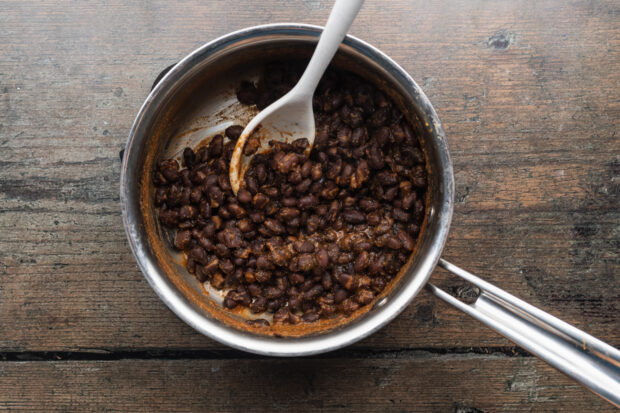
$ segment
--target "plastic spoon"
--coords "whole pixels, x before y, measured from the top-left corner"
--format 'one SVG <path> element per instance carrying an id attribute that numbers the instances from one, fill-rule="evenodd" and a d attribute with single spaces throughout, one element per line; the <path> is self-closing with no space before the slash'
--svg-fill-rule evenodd
<path id="1" fill-rule="evenodd" d="M 312 103 L 313 94 L 323 74 L 334 56 L 362 5 L 364 0 L 337 0 L 331 12 L 324 30 L 320 37 L 318 44 L 308 65 L 299 81 L 292 90 L 262 111 L 248 123 L 237 141 L 232 157 L 229 172 L 230 181 L 233 191 L 237 194 L 246 169 L 251 160 L 251 156 L 243 156 L 243 149 L 247 140 L 258 126 L 261 125 L 261 136 L 267 136 L 271 140 L 291 141 L 301 138 L 307 138 L 310 144 L 309 151 L 314 141 L 315 133 L 315 124 Z"/>

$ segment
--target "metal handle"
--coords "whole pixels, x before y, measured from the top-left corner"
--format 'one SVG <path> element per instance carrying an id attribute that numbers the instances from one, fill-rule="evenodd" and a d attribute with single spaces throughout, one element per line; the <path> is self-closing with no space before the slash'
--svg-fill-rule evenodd
<path id="1" fill-rule="evenodd" d="M 427 285 L 433 294 L 450 304 L 480 321 L 580 383 L 616 406 L 620 408 L 620 351 L 596 338 L 485 281 L 466 271 L 440 258 L 438 265 L 479 288 L 482 292 L 473 304 L 466 304 L 446 292 L 431 284 Z"/>

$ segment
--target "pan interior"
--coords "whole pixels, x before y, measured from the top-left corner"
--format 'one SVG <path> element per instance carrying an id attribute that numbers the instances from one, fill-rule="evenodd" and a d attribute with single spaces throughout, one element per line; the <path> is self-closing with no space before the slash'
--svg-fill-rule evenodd
<path id="1" fill-rule="evenodd" d="M 215 322 L 244 334 L 295 338 L 322 335 L 358 324 L 384 308 L 394 296 L 400 296 L 409 285 L 407 301 L 420 289 L 430 274 L 428 261 L 423 267 L 420 258 L 433 248 L 436 233 L 442 224 L 436 214 L 437 207 L 443 202 L 445 185 L 436 172 L 441 162 L 441 152 L 437 147 L 436 126 L 420 102 L 427 102 L 425 97 L 412 94 L 411 85 L 407 86 L 405 81 L 354 47 L 343 44 L 332 65 L 353 72 L 368 80 L 391 97 L 400 107 L 418 135 L 427 159 L 430 187 L 427 193 L 427 214 L 414 252 L 406 265 L 384 291 L 369 305 L 348 316 L 339 316 L 312 324 L 288 325 L 274 325 L 267 327 L 250 326 L 246 321 L 255 318 L 268 318 L 264 315 L 255 315 L 246 309 L 229 311 L 221 306 L 223 293 L 201 283 L 184 268 L 184 257 L 171 247 L 171 233 L 159 224 L 153 203 L 153 171 L 158 160 L 174 157 L 180 160 L 183 149 L 208 142 L 211 137 L 233 124 L 245 125 L 257 112 L 255 108 L 242 105 L 236 101 L 235 91 L 242 80 L 257 80 L 267 62 L 291 59 L 309 59 L 316 42 L 316 37 L 276 38 L 267 36 L 247 43 L 240 42 L 234 47 L 222 48 L 189 64 L 185 61 L 180 64 L 183 69 L 176 81 L 161 92 L 165 95 L 144 132 L 145 138 L 138 154 L 141 222 L 146 239 L 145 244 L 155 264 L 198 312 Z M 411 295 L 411 281 L 416 278 L 425 278 L 417 281 L 415 293 Z"/>

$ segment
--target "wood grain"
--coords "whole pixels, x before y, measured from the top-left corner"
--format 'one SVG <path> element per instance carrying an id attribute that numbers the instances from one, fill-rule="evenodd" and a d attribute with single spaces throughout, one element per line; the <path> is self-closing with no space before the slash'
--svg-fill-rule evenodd
<path id="1" fill-rule="evenodd" d="M 548 367 L 538 360 L 497 356 L 467 357 L 455 356 L 438 358 L 419 353 L 412 359 L 393 358 L 332 360 L 326 359 L 238 360 L 145 360 L 42 362 L 12 362 L 0 364 L 0 409 L 32 411 L 130 411 L 134 412 L 177 411 L 234 412 L 241 411 L 264 412 L 336 412 L 353 411 L 396 412 L 454 412 L 465 413 L 492 412 L 569 411 L 612 412 L 614 408 L 564 377 L 551 374 Z M 476 382 L 472 386 L 464 387 L 463 382 Z"/>
<path id="2" fill-rule="evenodd" d="M 352 32 L 378 46 L 396 60 L 420 82 L 435 105 L 449 137 L 456 176 L 457 205 L 445 257 L 614 344 L 620 344 L 620 329 L 615 314 L 620 300 L 618 272 L 620 144 L 616 136 L 620 114 L 620 76 L 614 68 L 619 60 L 617 6 L 612 2 L 548 2 L 522 8 L 519 2 L 447 2 L 419 7 L 406 1 L 385 3 L 367 2 Z M 5 3 L 0 32 L 11 41 L 0 48 L 0 229 L 0 347 L 6 349 L 72 349 L 98 347 L 211 347 L 215 344 L 194 333 L 166 310 L 141 277 L 125 241 L 118 202 L 119 151 L 123 146 L 134 116 L 156 73 L 201 43 L 234 29 L 258 23 L 298 20 L 320 24 L 328 13 L 328 2 L 267 3 L 161 2 L 130 6 L 115 2 L 46 2 L 40 4 L 24 2 Z M 482 326 L 422 296 L 395 323 L 365 342 L 364 346 L 403 347 L 505 345 L 505 341 Z"/>
<path id="3" fill-rule="evenodd" d="M 617 316 L 620 302 L 620 141 L 617 133 L 620 122 L 620 9 L 616 1 L 423 1 L 395 0 L 389 2 L 367 1 L 351 32 L 381 49 L 402 65 L 422 86 L 437 111 L 449 138 L 456 179 L 456 202 L 451 234 L 443 257 L 616 346 L 620 346 L 620 323 Z M 332 2 L 319 0 L 141 2 L 48 0 L 39 2 L 3 1 L 0 14 L 0 129 L 0 352 L 182 350 L 221 349 L 220 345 L 194 332 L 167 310 L 142 277 L 129 250 L 121 222 L 118 189 L 121 151 L 135 115 L 158 72 L 205 42 L 233 30 L 257 24 L 292 21 L 323 24 Z M 498 358 L 470 354 L 427 359 L 286 361 L 266 360 L 147 360 L 44 362 L 0 362 L 0 408 L 151 410 L 159 409 L 234 410 L 255 398 L 262 410 L 356 409 L 425 411 L 528 410 L 604 410 L 601 401 L 530 357 Z M 501 337 L 423 292 L 398 319 L 356 347 L 377 350 L 495 348 L 511 345 Z M 447 289 L 459 284 L 439 270 L 433 280 Z M 246 373 L 222 380 L 237 369 Z M 328 374 L 333 367 L 342 372 L 338 377 Z"/>

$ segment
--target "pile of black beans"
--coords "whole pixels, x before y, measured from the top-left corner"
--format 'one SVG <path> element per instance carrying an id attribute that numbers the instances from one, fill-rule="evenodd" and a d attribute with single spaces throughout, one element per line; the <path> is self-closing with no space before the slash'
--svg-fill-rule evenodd
<path id="1" fill-rule="evenodd" d="M 271 151 L 255 155 L 237 197 L 233 194 L 229 180 L 229 163 L 235 143 L 244 127 L 237 125 L 226 128 L 225 136 L 215 135 L 207 146 L 184 149 L 182 167 L 173 159 L 159 161 L 155 175 L 155 201 L 162 225 L 176 230 L 174 246 L 187 254 L 187 269 L 202 282 L 207 281 L 215 288 L 227 291 L 224 303 L 225 308 L 246 307 L 254 313 L 272 312 L 274 323 L 311 322 L 341 314 L 349 314 L 372 302 L 404 265 L 412 252 L 424 217 L 427 182 L 424 156 L 411 126 L 391 100 L 369 83 L 348 72 L 328 70 L 314 96 L 316 134 L 313 148 L 307 157 L 308 140 L 304 138 L 290 143 L 270 141 Z M 241 103 L 263 108 L 288 91 L 298 80 L 301 65 L 269 64 L 258 83 L 243 82 L 236 96 Z M 244 149 L 246 156 L 255 153 L 259 143 L 251 137 Z M 261 318 L 258 323 L 269 324 Z"/>

